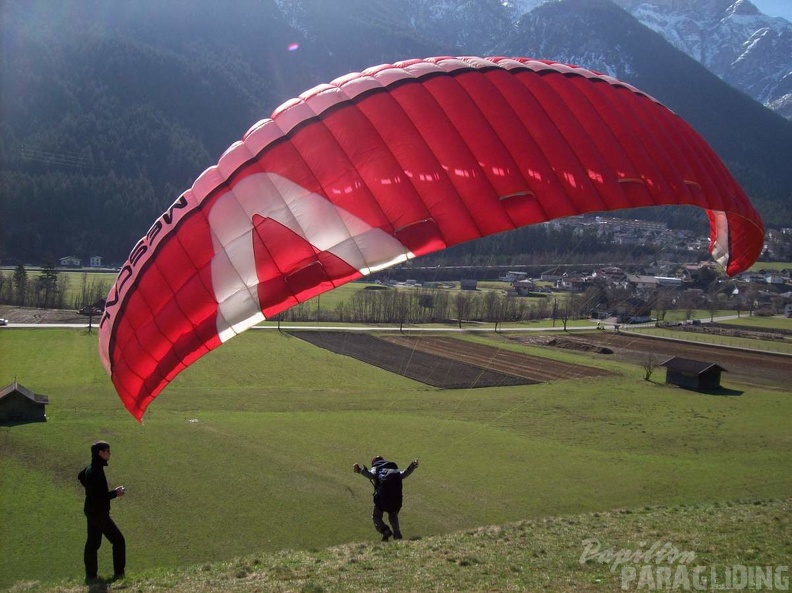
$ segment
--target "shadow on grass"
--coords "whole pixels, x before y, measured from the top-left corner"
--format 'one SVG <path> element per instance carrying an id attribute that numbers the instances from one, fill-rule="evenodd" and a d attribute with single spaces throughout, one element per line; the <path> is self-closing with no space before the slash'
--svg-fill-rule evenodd
<path id="1" fill-rule="evenodd" d="M 123 577 L 119 577 L 113 576 L 114 577 L 104 578 L 100 577 L 93 579 L 86 579 L 85 584 L 87 585 L 89 593 L 106 593 L 114 588 L 126 588 L 126 585 L 118 585 L 115 587 L 111 588 L 111 584 L 117 583 L 123 579 Z"/>
<path id="2" fill-rule="evenodd" d="M 45 418 L 41 419 L 8 419 L 0 421 L 0 427 L 7 427 L 20 426 L 24 425 L 31 424 L 45 423 L 48 419 Z"/>
<path id="3" fill-rule="evenodd" d="M 106 593 L 109 589 L 108 585 L 112 581 L 109 579 L 94 579 L 86 582 L 88 589 L 89 593 Z"/>
<path id="4" fill-rule="evenodd" d="M 702 390 L 694 390 L 705 395 L 722 396 L 742 396 L 745 392 L 741 390 L 730 389 L 721 387 L 716 389 Z"/>

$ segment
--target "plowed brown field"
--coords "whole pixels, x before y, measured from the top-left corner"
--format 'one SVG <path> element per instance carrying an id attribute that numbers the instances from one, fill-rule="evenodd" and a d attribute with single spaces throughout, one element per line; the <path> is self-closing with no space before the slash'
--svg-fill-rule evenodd
<path id="1" fill-rule="evenodd" d="M 562 362 L 465 341 L 449 337 L 428 337 L 385 336 L 384 340 L 409 348 L 445 357 L 476 366 L 531 379 L 536 382 L 544 382 L 561 379 L 610 376 L 611 372 L 597 367 L 580 365 Z"/>
<path id="2" fill-rule="evenodd" d="M 390 336 L 380 338 L 367 334 L 348 332 L 312 332 L 289 332 L 294 336 L 334 352 L 352 357 L 384 369 L 427 384 L 446 389 L 531 384 L 561 379 L 606 376 L 612 373 L 599 368 L 566 363 L 445 337 L 423 337 Z"/>
<path id="3" fill-rule="evenodd" d="M 743 384 L 760 386 L 792 391 L 792 357 L 776 354 L 734 349 L 689 342 L 665 340 L 641 336 L 627 332 L 589 332 L 584 335 L 569 334 L 559 341 L 559 345 L 566 348 L 589 351 L 594 361 L 602 358 L 621 361 L 640 365 L 652 355 L 656 363 L 661 363 L 673 357 L 680 357 L 715 363 L 726 369 L 722 382 L 736 381 Z M 537 346 L 548 342 L 549 338 L 524 338 L 519 339 Z M 598 348 L 608 348 L 614 352 L 608 355 L 593 353 Z"/>

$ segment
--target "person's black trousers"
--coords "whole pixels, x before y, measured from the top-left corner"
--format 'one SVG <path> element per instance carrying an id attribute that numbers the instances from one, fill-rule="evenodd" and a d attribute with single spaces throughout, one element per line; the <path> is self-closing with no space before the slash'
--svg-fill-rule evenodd
<path id="1" fill-rule="evenodd" d="M 97 578 L 98 566 L 98 551 L 101 545 L 103 535 L 111 543 L 114 569 L 114 575 L 119 576 L 124 574 L 126 559 L 125 538 L 109 515 L 103 516 L 97 516 L 87 515 L 87 538 L 84 550 L 84 560 L 87 579 Z"/>
<path id="2" fill-rule="evenodd" d="M 372 514 L 372 518 L 376 529 L 381 535 L 389 534 L 393 534 L 396 539 L 401 539 L 401 535 L 398 514 L 399 511 L 391 512 L 387 512 L 390 527 L 384 522 L 383 517 L 385 512 L 375 504 Z"/>

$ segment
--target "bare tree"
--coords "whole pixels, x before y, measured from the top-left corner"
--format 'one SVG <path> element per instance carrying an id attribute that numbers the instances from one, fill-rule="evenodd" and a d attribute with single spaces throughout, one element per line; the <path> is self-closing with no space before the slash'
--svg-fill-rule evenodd
<path id="1" fill-rule="evenodd" d="M 644 371 L 644 380 L 648 382 L 651 378 L 651 376 L 658 365 L 654 355 L 650 354 L 647 358 L 645 358 L 642 364 L 642 367 Z"/>
<path id="2" fill-rule="evenodd" d="M 409 321 L 410 301 L 409 295 L 402 293 L 397 293 L 397 299 L 394 305 L 394 313 L 396 320 L 399 324 L 401 332 L 405 323 Z"/>
<path id="3" fill-rule="evenodd" d="M 555 323 L 559 316 L 559 310 L 558 297 L 553 297 L 551 305 L 551 311 L 550 315 L 552 320 L 553 327 L 555 327 Z"/>
<path id="4" fill-rule="evenodd" d="M 656 317 L 658 321 L 664 321 L 668 311 L 673 305 L 673 295 L 667 290 L 659 289 L 655 296 L 655 303 Z"/>
<path id="5" fill-rule="evenodd" d="M 717 294 L 712 294 L 707 296 L 707 308 L 710 315 L 710 321 L 714 323 L 714 317 L 720 309 L 720 303 Z"/>
<path id="6" fill-rule="evenodd" d="M 557 311 L 558 316 L 562 323 L 563 327 L 563 331 L 567 332 L 567 325 L 569 320 L 574 317 L 573 295 L 567 295 L 562 304 L 558 306 Z"/>
<path id="7" fill-rule="evenodd" d="M 455 297 L 454 302 L 458 321 L 458 325 L 461 330 L 463 319 L 469 318 L 469 316 L 472 304 L 467 295 L 460 291 Z"/>

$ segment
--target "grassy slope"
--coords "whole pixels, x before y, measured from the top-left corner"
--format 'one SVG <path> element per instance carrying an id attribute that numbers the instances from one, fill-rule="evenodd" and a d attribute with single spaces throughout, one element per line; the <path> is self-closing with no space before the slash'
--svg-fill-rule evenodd
<path id="1" fill-rule="evenodd" d="M 788 497 L 792 480 L 787 469 L 792 463 L 792 444 L 788 429 L 792 400 L 784 391 L 750 390 L 740 397 L 709 397 L 642 381 L 639 368 L 610 363 L 623 377 L 601 381 L 565 381 L 539 386 L 442 392 L 316 348 L 276 332 L 248 332 L 202 360 L 178 378 L 153 405 L 141 426 L 123 411 L 98 362 L 95 337 L 76 330 L 11 330 L 0 333 L 0 385 L 17 378 L 24 386 L 50 396 L 49 423 L 0 428 L 0 497 L 4 519 L 0 524 L 0 587 L 22 580 L 56 580 L 79 574 L 84 527 L 76 473 L 86 461 L 87 444 L 98 437 L 112 441 L 115 453 L 108 474 L 111 484 L 126 483 L 128 496 L 114 504 L 113 513 L 128 538 L 131 572 L 231 559 L 254 551 L 321 548 L 375 538 L 369 519 L 369 486 L 348 468 L 380 452 L 403 463 L 418 454 L 423 465 L 406 484 L 407 502 L 402 521 L 407 536 L 446 534 L 483 525 L 620 508 Z M 101 550 L 100 567 L 109 570 L 109 548 Z"/>
<path id="2" fill-rule="evenodd" d="M 558 592 L 642 590 L 722 590 L 729 573 L 736 574 L 736 565 L 771 574 L 772 582 L 763 589 L 787 590 L 789 581 L 788 562 L 792 552 L 791 500 L 783 500 L 730 502 L 725 504 L 649 507 L 536 519 L 395 543 L 355 543 L 308 551 L 287 550 L 271 553 L 253 553 L 222 563 L 203 563 L 184 568 L 143 571 L 119 582 L 96 584 L 95 591 L 122 590 L 131 592 L 170 591 L 174 593 L 226 593 L 232 591 L 254 591 L 320 593 L 342 592 L 346 593 L 440 591 L 553 591 Z M 86 590 L 76 578 L 54 584 L 20 583 L 16 590 L 66 593 Z M 624 553 L 647 553 L 653 546 L 666 552 L 634 560 L 625 558 Z M 605 555 L 608 549 L 621 554 L 620 561 Z"/>

